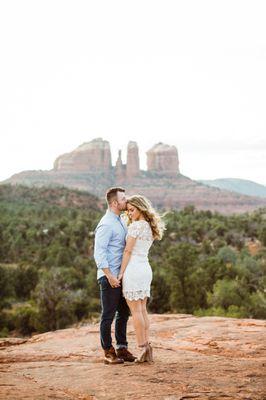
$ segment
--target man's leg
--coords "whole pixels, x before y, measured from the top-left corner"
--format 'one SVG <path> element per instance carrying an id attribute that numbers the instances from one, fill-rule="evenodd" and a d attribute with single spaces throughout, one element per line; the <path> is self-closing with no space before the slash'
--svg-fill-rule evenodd
<path id="1" fill-rule="evenodd" d="M 126 301 L 121 292 L 121 294 L 117 309 L 117 312 L 115 324 L 115 336 L 116 338 L 117 348 L 127 348 L 128 344 L 126 335 L 127 327 L 127 323 L 129 318 L 130 312 L 129 308 Z"/>
<path id="2" fill-rule="evenodd" d="M 112 323 L 120 300 L 121 294 L 121 287 L 116 288 L 112 288 L 106 276 L 99 278 L 100 294 L 102 310 L 100 326 L 100 335 L 101 345 L 104 350 L 110 349 L 112 345 L 111 328 Z"/>
<path id="3" fill-rule="evenodd" d="M 133 354 L 129 352 L 127 348 L 128 344 L 126 336 L 128 317 L 129 319 L 130 312 L 129 308 L 125 299 L 122 295 L 122 293 L 121 292 L 121 297 L 118 306 L 115 325 L 115 332 L 117 347 L 117 356 L 125 361 L 134 362 L 136 358 Z"/>

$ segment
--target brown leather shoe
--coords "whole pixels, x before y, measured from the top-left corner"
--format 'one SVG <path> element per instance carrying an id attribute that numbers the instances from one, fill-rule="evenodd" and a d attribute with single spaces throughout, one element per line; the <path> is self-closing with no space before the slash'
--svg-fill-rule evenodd
<path id="1" fill-rule="evenodd" d="M 120 364 L 124 363 L 124 360 L 122 359 L 117 357 L 115 350 L 113 346 L 110 347 L 112 348 L 105 350 L 104 351 L 105 356 L 104 359 L 104 363 L 107 364 Z"/>
<path id="2" fill-rule="evenodd" d="M 119 358 L 125 360 L 123 361 L 134 362 L 136 358 L 132 353 L 131 353 L 126 349 L 128 348 L 121 348 L 116 350 L 117 355 Z"/>

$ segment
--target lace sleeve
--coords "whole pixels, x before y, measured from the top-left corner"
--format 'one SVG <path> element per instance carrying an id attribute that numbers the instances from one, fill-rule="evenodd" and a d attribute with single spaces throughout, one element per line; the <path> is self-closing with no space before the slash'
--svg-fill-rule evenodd
<path id="1" fill-rule="evenodd" d="M 128 236 L 130 236 L 134 238 L 137 238 L 139 235 L 141 230 L 140 223 L 139 225 L 137 221 L 136 221 L 132 223 L 131 223 L 128 228 Z"/>

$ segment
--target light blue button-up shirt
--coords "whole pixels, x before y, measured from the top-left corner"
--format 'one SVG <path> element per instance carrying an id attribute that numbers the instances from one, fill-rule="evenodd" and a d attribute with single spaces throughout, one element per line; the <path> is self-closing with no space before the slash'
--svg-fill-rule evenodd
<path id="1" fill-rule="evenodd" d="M 117 277 L 121 266 L 123 253 L 125 247 L 126 241 L 127 227 L 125 223 L 121 217 L 117 215 L 112 211 L 108 209 L 98 224 L 95 231 L 94 256 L 95 261 L 97 266 L 97 279 L 105 275 L 102 268 L 109 268 L 112 274 Z"/>

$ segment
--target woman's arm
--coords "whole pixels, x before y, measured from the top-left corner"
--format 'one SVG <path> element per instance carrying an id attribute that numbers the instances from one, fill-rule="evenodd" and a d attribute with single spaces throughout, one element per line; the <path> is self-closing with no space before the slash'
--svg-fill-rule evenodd
<path id="1" fill-rule="evenodd" d="M 122 262 L 120 270 L 118 277 L 119 280 L 121 280 L 123 276 L 125 270 L 127 266 L 131 256 L 132 250 L 135 244 L 136 240 L 136 238 L 129 236 L 128 236 L 123 254 Z"/>

